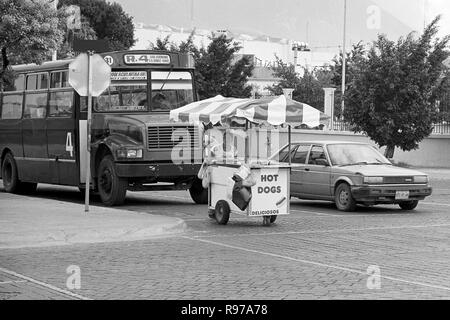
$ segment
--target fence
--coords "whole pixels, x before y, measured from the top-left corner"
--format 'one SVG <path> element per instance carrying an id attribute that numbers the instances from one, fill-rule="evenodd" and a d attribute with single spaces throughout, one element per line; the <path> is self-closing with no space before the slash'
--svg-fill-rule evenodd
<path id="1" fill-rule="evenodd" d="M 440 122 L 433 125 L 433 128 L 432 135 L 450 135 L 450 122 L 444 121 Z M 351 131 L 352 126 L 344 121 L 339 120 L 335 120 L 333 123 L 333 130 L 336 131 Z"/>

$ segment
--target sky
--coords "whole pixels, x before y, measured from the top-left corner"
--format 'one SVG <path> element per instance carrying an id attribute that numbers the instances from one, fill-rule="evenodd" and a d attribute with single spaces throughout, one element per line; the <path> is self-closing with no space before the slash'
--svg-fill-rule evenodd
<path id="1" fill-rule="evenodd" d="M 214 30 L 228 30 L 239 33 L 247 33 L 251 35 L 266 35 L 275 37 L 307 42 L 313 47 L 326 49 L 338 46 L 342 43 L 343 25 L 343 11 L 344 0 L 224 0 L 113 0 L 121 5 L 125 11 L 133 17 L 133 21 L 137 23 L 166 25 L 178 27 Z M 368 42 L 374 40 L 379 33 L 386 33 L 389 38 L 396 39 L 407 34 L 412 31 L 422 30 L 425 22 L 429 22 L 438 14 L 444 15 L 441 24 L 441 35 L 450 33 L 450 0 L 347 0 L 347 42 L 351 44 L 360 41 Z"/>

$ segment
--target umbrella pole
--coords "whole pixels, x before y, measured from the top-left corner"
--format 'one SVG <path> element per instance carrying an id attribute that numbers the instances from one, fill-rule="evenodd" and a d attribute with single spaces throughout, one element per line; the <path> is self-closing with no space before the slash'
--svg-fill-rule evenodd
<path id="1" fill-rule="evenodd" d="M 288 149 L 289 161 L 289 165 L 291 165 L 291 126 L 289 123 L 288 128 L 288 145 L 289 145 Z"/>
<path id="2" fill-rule="evenodd" d="M 249 150 L 249 134 L 248 136 L 249 123 L 248 119 L 246 119 L 245 128 L 246 135 L 245 140 L 245 158 L 244 160 L 246 164 L 248 164 Z"/>

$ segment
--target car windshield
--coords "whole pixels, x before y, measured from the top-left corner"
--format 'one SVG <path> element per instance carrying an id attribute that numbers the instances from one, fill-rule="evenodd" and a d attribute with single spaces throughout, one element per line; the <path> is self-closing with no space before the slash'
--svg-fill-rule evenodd
<path id="1" fill-rule="evenodd" d="M 361 164 L 391 164 L 387 158 L 386 158 L 379 152 L 373 147 L 369 145 L 359 144 L 333 144 L 327 146 L 328 151 L 332 165 L 342 166 L 346 165 Z"/>

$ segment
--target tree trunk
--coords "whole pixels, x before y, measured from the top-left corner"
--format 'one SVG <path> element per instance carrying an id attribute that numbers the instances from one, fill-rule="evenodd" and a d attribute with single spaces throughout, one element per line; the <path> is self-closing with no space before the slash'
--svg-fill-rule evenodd
<path id="1" fill-rule="evenodd" d="M 395 149 L 395 145 L 388 145 L 386 148 L 385 153 L 385 157 L 389 159 L 393 159 Z"/>
<path id="2" fill-rule="evenodd" d="M 7 55 L 7 51 L 6 47 L 2 47 L 1 49 L 1 53 L 2 67 L 0 71 L 0 92 L 3 92 L 4 82 L 4 77 L 9 64 L 9 61 Z"/>

